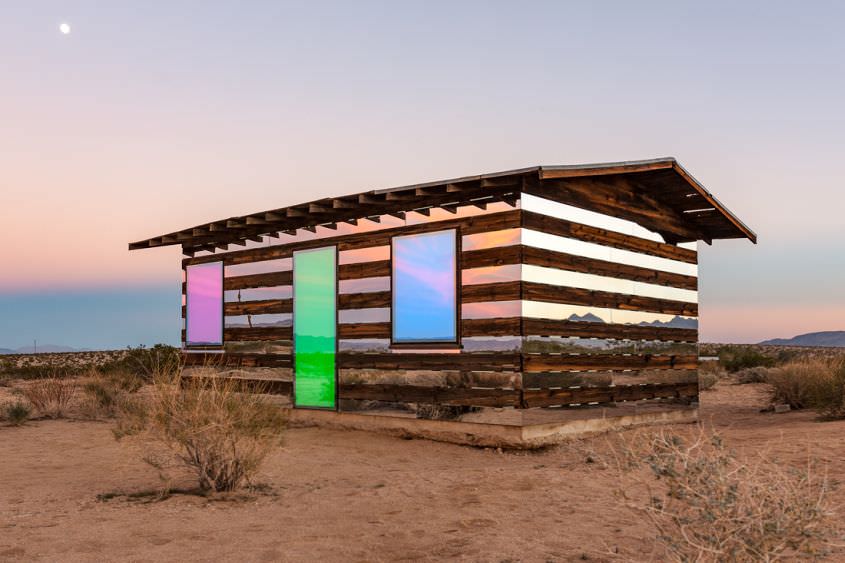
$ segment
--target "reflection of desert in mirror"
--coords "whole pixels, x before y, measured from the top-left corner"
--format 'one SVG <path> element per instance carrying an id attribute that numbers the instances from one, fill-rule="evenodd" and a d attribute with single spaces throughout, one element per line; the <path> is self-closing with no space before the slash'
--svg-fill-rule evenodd
<path id="1" fill-rule="evenodd" d="M 835 4 L 470 2 L 384 3 L 311 2 L 101 3 L 43 1 L 0 8 L 3 72 L 0 171 L 2 258 L 0 298 L 0 561 L 209 561 L 728 562 L 844 560 L 842 437 L 845 426 L 845 342 L 840 175 L 845 9 Z"/>

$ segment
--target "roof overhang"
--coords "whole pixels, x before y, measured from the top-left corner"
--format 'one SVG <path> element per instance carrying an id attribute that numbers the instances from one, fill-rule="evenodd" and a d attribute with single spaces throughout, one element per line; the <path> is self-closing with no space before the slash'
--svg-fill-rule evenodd
<path id="1" fill-rule="evenodd" d="M 679 229 L 665 237 L 675 242 L 732 238 L 746 238 L 756 243 L 756 234 L 723 205 L 673 158 L 596 164 L 533 167 L 376 190 L 329 198 L 211 222 L 128 244 L 130 250 L 181 244 L 187 254 L 253 240 L 260 241 L 262 236 L 276 236 L 280 233 L 294 234 L 297 228 L 335 227 L 341 222 L 354 223 L 362 219 L 378 220 L 383 214 L 403 217 L 406 212 L 430 213 L 430 209 L 437 207 L 453 211 L 460 205 L 475 205 L 482 207 L 491 202 L 504 201 L 514 204 L 522 192 L 542 190 L 563 193 L 579 190 L 593 191 L 599 197 L 624 203 L 624 197 L 635 198 L 638 204 L 646 206 L 657 215 L 672 216 L 676 224 L 689 224 L 689 229 Z"/>

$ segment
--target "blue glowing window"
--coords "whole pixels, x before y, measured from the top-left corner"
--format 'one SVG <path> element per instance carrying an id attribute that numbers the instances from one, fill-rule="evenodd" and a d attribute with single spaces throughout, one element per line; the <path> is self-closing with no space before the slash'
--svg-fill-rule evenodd
<path id="1" fill-rule="evenodd" d="M 456 231 L 454 230 L 394 237 L 392 244 L 393 290 L 393 341 L 397 343 L 457 342 Z"/>

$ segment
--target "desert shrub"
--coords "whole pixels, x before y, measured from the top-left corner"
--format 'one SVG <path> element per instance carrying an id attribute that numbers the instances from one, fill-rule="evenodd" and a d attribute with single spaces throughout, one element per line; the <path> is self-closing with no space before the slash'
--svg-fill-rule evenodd
<path id="1" fill-rule="evenodd" d="M 21 388 L 21 393 L 41 416 L 52 418 L 61 418 L 65 416 L 77 388 L 77 383 L 72 380 L 59 379 L 54 377 L 37 379 Z"/>
<path id="2" fill-rule="evenodd" d="M 776 368 L 770 368 L 759 366 L 756 367 L 746 368 L 740 370 L 735 373 L 737 383 L 741 384 L 764 383 L 768 382 L 768 378 L 771 370 Z"/>
<path id="3" fill-rule="evenodd" d="M 823 419 L 836 419 L 845 418 L 845 362 L 838 359 L 814 358 L 808 357 L 785 364 L 778 368 L 770 370 L 767 379 L 772 388 L 772 402 L 776 404 L 789 404 L 793 409 L 810 408 L 816 411 Z"/>
<path id="4" fill-rule="evenodd" d="M 122 404 L 128 400 L 128 395 L 139 390 L 143 384 L 142 379 L 132 373 L 123 371 L 110 371 L 105 374 L 101 374 L 94 369 L 90 375 L 89 379 L 82 384 L 82 389 L 84 396 L 82 407 L 83 414 L 89 418 L 113 417 L 118 413 Z"/>
<path id="5" fill-rule="evenodd" d="M 31 407 L 26 402 L 19 400 L 7 403 L 3 406 L 2 413 L 4 419 L 14 426 L 20 426 L 28 420 L 31 414 Z"/>
<path id="6" fill-rule="evenodd" d="M 256 389 L 243 393 L 236 379 L 216 377 L 197 377 L 179 378 L 179 370 L 171 370 L 157 376 L 146 397 L 139 397 L 122 405 L 115 434 L 118 439 L 130 436 L 143 436 L 145 443 L 152 446 L 144 460 L 163 472 L 174 467 L 187 468 L 195 475 L 202 490 L 217 492 L 235 490 L 251 483 L 263 460 L 281 444 L 284 419 L 282 411 Z"/>
<path id="7" fill-rule="evenodd" d="M 652 479 L 639 481 L 647 490 L 646 500 L 632 501 L 627 491 L 621 493 L 632 506 L 645 513 L 657 532 L 657 538 L 674 561 L 720 561 L 752 562 L 821 555 L 837 531 L 829 497 L 829 483 L 824 475 L 819 475 L 812 463 L 799 469 L 785 466 L 763 455 L 750 459 L 742 459 L 728 449 L 719 435 L 702 432 L 694 440 L 688 440 L 671 433 L 656 433 L 647 438 L 636 453 L 647 466 Z"/>
<path id="8" fill-rule="evenodd" d="M 157 344 L 149 348 L 142 346 L 135 348 L 129 347 L 121 357 L 106 364 L 99 369 L 102 373 L 119 372 L 128 372 L 138 376 L 147 381 L 152 381 L 156 374 L 173 372 L 180 366 L 181 360 L 179 349 L 165 344 Z"/>
<path id="9" fill-rule="evenodd" d="M 749 346 L 725 346 L 719 350 L 719 362 L 728 372 L 736 372 L 743 369 L 761 366 L 766 367 L 774 366 L 776 362 L 775 358 L 769 356 L 757 349 Z"/>

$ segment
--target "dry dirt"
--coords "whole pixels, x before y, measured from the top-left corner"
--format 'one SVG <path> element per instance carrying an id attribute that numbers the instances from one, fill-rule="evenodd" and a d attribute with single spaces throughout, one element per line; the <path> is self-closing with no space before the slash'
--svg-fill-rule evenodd
<path id="1" fill-rule="evenodd" d="M 273 491 L 248 497 L 211 500 L 193 495 L 178 495 L 153 503 L 117 497 L 104 502 L 96 497 L 105 493 L 150 491 L 162 486 L 156 473 L 138 459 L 138 452 L 112 438 L 109 422 L 42 421 L 16 428 L 0 426 L 0 561 L 379 561 L 455 559 L 477 561 L 660 560 L 652 531 L 638 512 L 620 505 L 614 494 L 619 474 L 602 463 L 586 463 L 587 452 L 607 449 L 608 437 L 595 437 L 537 453 L 505 453 L 420 440 L 407 440 L 368 433 L 307 428 L 288 430 L 285 448 L 268 462 L 260 478 Z M 815 422 L 812 413 L 769 414 L 757 412 L 766 401 L 763 385 L 720 386 L 702 395 L 703 422 L 718 429 L 732 446 L 754 452 L 763 448 L 788 463 L 803 463 L 808 451 L 829 464 L 831 478 L 845 481 L 845 422 Z M 835 501 L 845 500 L 845 491 L 838 490 Z M 174 486 L 190 486 L 188 478 Z"/>

